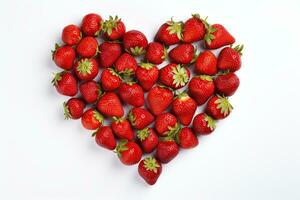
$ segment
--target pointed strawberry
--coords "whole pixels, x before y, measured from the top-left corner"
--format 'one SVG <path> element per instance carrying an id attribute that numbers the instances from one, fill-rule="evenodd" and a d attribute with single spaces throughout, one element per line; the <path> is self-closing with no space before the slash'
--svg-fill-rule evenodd
<path id="1" fill-rule="evenodd" d="M 112 130 L 109 126 L 103 126 L 98 129 L 97 130 L 93 135 L 95 138 L 96 143 L 100 146 L 105 148 L 109 150 L 114 150 L 116 147 L 116 139 L 114 137 Z"/>
<path id="2" fill-rule="evenodd" d="M 171 45 L 178 43 L 182 39 L 182 35 L 183 23 L 181 22 L 176 22 L 171 19 L 171 20 L 163 24 L 159 29 L 155 37 L 155 40 L 163 43 L 168 46 Z"/>
<path id="3" fill-rule="evenodd" d="M 228 73 L 221 74 L 216 77 L 214 81 L 217 91 L 219 94 L 227 96 L 231 96 L 235 93 L 239 86 L 240 81 L 239 80 L 238 76 L 235 74 L 230 72 Z"/>
<path id="4" fill-rule="evenodd" d="M 64 113 L 65 119 L 79 119 L 82 115 L 85 107 L 85 103 L 80 99 L 76 98 L 72 98 L 65 102 L 63 103 Z"/>
<path id="5" fill-rule="evenodd" d="M 108 93 L 104 93 L 100 98 L 97 104 L 97 109 L 103 114 L 110 117 L 121 117 L 124 115 L 124 111 L 120 100 L 118 96 L 115 93 L 111 92 L 106 92 Z"/>
<path id="6" fill-rule="evenodd" d="M 214 53 L 208 50 L 207 51 L 201 52 L 197 58 L 195 64 L 195 73 L 201 75 L 201 74 L 206 75 L 214 76 L 217 72 L 217 58 L 214 54 Z"/>
<path id="7" fill-rule="evenodd" d="M 55 44 L 55 49 L 56 50 L 52 51 L 52 56 L 53 60 L 57 66 L 65 70 L 70 70 L 73 68 L 73 64 L 76 57 L 76 55 L 75 51 L 72 47 L 68 46 L 61 46 L 61 47 L 57 44 Z"/>
<path id="8" fill-rule="evenodd" d="M 140 161 L 138 168 L 139 175 L 150 185 L 154 185 L 157 181 L 160 175 L 162 170 L 162 166 L 159 161 L 152 157 L 148 157 Z"/>
<path id="9" fill-rule="evenodd" d="M 148 62 L 155 64 L 161 64 L 168 56 L 167 48 L 162 45 L 161 43 L 157 42 L 152 42 L 150 43 L 149 43 L 146 51 L 145 58 L 147 61 Z"/>
<path id="10" fill-rule="evenodd" d="M 101 75 L 100 80 L 103 90 L 108 91 L 112 91 L 118 89 L 122 83 L 122 80 L 118 73 L 116 73 L 114 69 L 110 68 L 106 68 L 108 69 L 104 69 Z"/>
<path id="11" fill-rule="evenodd" d="M 52 81 L 53 87 L 54 85 L 57 91 L 57 92 L 63 95 L 69 96 L 73 96 L 77 94 L 78 89 L 77 82 L 76 78 L 69 72 L 63 71 L 64 72 L 56 73 Z"/>
<path id="12" fill-rule="evenodd" d="M 154 121 L 154 117 L 153 116 L 150 112 L 143 108 L 132 108 L 130 112 L 129 111 L 129 116 L 128 118 L 130 122 L 133 127 L 139 130 L 143 129 L 149 125 Z"/>
<path id="13" fill-rule="evenodd" d="M 206 23 L 207 25 L 206 19 L 202 19 L 199 14 L 193 14 L 192 17 L 187 20 L 184 24 L 182 35 L 183 35 L 183 42 L 188 43 L 192 43 L 203 39 L 205 35 L 206 31 Z"/>
<path id="14" fill-rule="evenodd" d="M 198 105 L 202 105 L 214 94 L 215 88 L 213 80 L 210 76 L 204 75 L 199 75 L 201 76 L 196 76 L 192 78 L 188 86 L 189 92 L 189 93 L 197 103 Z"/>
<path id="15" fill-rule="evenodd" d="M 120 140 L 116 148 L 116 152 L 121 162 L 125 165 L 133 165 L 138 163 L 141 159 L 142 155 L 142 151 L 138 145 L 134 142 L 126 140 Z"/>
<path id="16" fill-rule="evenodd" d="M 156 152 L 156 157 L 159 161 L 163 163 L 167 163 L 174 159 L 178 154 L 179 152 L 179 148 L 175 141 L 173 140 L 162 140 L 164 141 L 160 141 L 158 144 Z"/>
<path id="17" fill-rule="evenodd" d="M 219 24 L 213 24 L 215 25 L 208 26 L 204 40 L 205 40 L 205 47 L 208 49 L 216 49 L 224 46 L 233 44 L 235 42 L 235 38 L 225 29 L 225 27 Z"/>
<path id="18" fill-rule="evenodd" d="M 123 45 L 126 51 L 132 55 L 137 56 L 139 56 L 145 53 L 148 43 L 148 41 L 146 37 L 142 32 L 136 30 L 132 30 L 125 33 L 123 39 Z"/>
<path id="19" fill-rule="evenodd" d="M 66 44 L 70 46 L 72 46 L 78 44 L 82 37 L 82 34 L 80 28 L 77 26 L 72 24 L 65 27 L 64 28 L 62 32 L 62 41 Z"/>
<path id="20" fill-rule="evenodd" d="M 137 79 L 139 83 L 145 91 L 149 91 L 157 81 L 159 76 L 159 69 L 154 65 L 150 63 L 141 63 L 137 69 L 135 74 Z"/>
<path id="21" fill-rule="evenodd" d="M 91 104 L 95 103 L 99 98 L 102 93 L 101 87 L 100 86 L 97 82 L 93 81 L 88 81 L 80 84 L 79 89 L 82 96 L 86 103 Z"/>
<path id="22" fill-rule="evenodd" d="M 144 92 L 141 86 L 138 84 L 134 82 L 125 82 L 121 84 L 121 85 L 118 89 L 119 94 L 122 101 L 126 103 L 135 107 L 139 107 L 144 105 Z"/>
<path id="23" fill-rule="evenodd" d="M 180 44 L 174 48 L 169 52 L 169 56 L 171 60 L 175 63 L 180 64 L 190 64 L 192 61 L 194 57 L 195 51 L 194 46 L 191 44 Z"/>
<path id="24" fill-rule="evenodd" d="M 205 113 L 198 113 L 194 118 L 192 126 L 195 133 L 201 135 L 207 135 L 214 131 L 216 127 L 215 120 L 210 116 Z"/>
<path id="25" fill-rule="evenodd" d="M 99 47 L 99 63 L 102 68 L 105 68 L 112 67 L 115 62 L 120 56 L 122 52 L 122 49 L 120 44 L 116 42 L 103 42 Z"/>
<path id="26" fill-rule="evenodd" d="M 220 53 L 218 59 L 218 69 L 223 70 L 228 70 L 232 72 L 234 72 L 240 69 L 241 67 L 241 59 L 242 51 L 244 47 L 243 45 L 237 45 L 237 46 L 233 48 L 231 47 L 225 47 Z"/>
<path id="27" fill-rule="evenodd" d="M 185 149 L 193 148 L 197 146 L 198 144 L 198 140 L 197 138 L 191 129 L 187 127 L 183 127 L 185 128 L 180 129 L 176 135 L 176 140 L 177 142 L 180 146 L 181 147 Z"/>
<path id="28" fill-rule="evenodd" d="M 74 66 L 75 68 L 75 73 L 77 77 L 81 80 L 87 81 L 88 80 L 93 80 L 97 75 L 99 71 L 98 65 L 97 61 L 93 58 L 83 58 L 77 61 L 76 61 Z"/>
<path id="29" fill-rule="evenodd" d="M 161 136 L 174 136 L 175 133 L 179 131 L 180 127 L 180 126 L 177 121 L 177 118 L 173 115 L 170 113 L 162 113 L 156 117 L 155 126 L 155 130 L 156 130 L 158 135 Z"/>
<path id="30" fill-rule="evenodd" d="M 100 15 L 94 13 L 90 13 L 90 14 L 85 15 L 82 21 L 81 28 L 83 32 L 86 36 L 94 36 L 98 35 L 98 34 L 101 30 L 101 25 L 102 19 Z"/>
<path id="31" fill-rule="evenodd" d="M 76 48 L 76 52 L 77 52 L 79 56 L 86 58 L 89 58 L 97 55 L 98 51 L 98 43 L 96 39 L 96 38 L 88 36 L 89 37 L 84 37 L 79 43 Z"/>
<path id="32" fill-rule="evenodd" d="M 151 128 L 144 128 L 144 129 L 137 131 L 137 137 L 139 140 L 142 148 L 145 153 L 151 153 L 156 147 L 158 143 L 158 136 L 157 136 L 155 131 Z"/>
<path id="33" fill-rule="evenodd" d="M 174 89 L 178 89 L 184 87 L 188 82 L 190 77 L 190 73 L 188 69 L 178 64 L 171 63 L 160 69 L 160 75 L 159 79 L 161 83 L 165 85 Z"/>
<path id="34" fill-rule="evenodd" d="M 81 122 L 84 128 L 88 129 L 89 130 L 95 130 L 102 126 L 104 121 L 104 117 L 96 110 L 92 108 L 86 110 L 83 114 L 81 118 Z"/>
<path id="35" fill-rule="evenodd" d="M 131 127 L 130 122 L 126 119 L 122 117 L 121 118 L 113 117 L 113 121 L 112 122 L 111 127 L 116 136 L 121 139 L 133 140 L 134 138 L 134 133 Z"/>
<path id="36" fill-rule="evenodd" d="M 225 118 L 229 115 L 233 108 L 231 104 L 229 103 L 228 98 L 219 96 L 220 95 L 215 95 L 217 96 L 214 96 L 208 101 L 206 109 L 206 112 L 215 119 L 223 119 Z"/>
<path id="37" fill-rule="evenodd" d="M 121 74 L 125 76 L 129 76 L 134 75 L 138 65 L 137 64 L 136 60 L 131 55 L 127 53 L 124 53 L 116 60 L 115 65 L 115 70 L 120 74 Z"/>
<path id="38" fill-rule="evenodd" d="M 106 20 L 102 22 L 102 29 L 104 33 L 104 38 L 110 40 L 117 40 L 122 39 L 126 31 L 126 29 L 125 24 L 120 20 L 122 19 L 117 17 L 119 16 L 115 16 L 114 18 L 111 16 L 109 16 L 109 20 Z"/>

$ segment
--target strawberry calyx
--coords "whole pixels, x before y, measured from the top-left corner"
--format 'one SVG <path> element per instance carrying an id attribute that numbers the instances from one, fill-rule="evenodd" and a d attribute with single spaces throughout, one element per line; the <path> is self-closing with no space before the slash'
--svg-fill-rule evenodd
<path id="1" fill-rule="evenodd" d="M 118 16 L 115 16 L 114 18 L 111 16 L 109 16 L 109 19 L 102 22 L 101 25 L 102 30 L 110 36 L 112 34 L 112 30 L 115 29 L 117 30 L 118 23 L 120 22 L 121 18 L 118 18 Z"/>
<path id="2" fill-rule="evenodd" d="M 161 59 L 166 60 L 168 57 L 168 47 L 164 46 L 163 52 L 164 54 L 161 58 Z"/>
<path id="3" fill-rule="evenodd" d="M 145 140 L 148 136 L 149 136 L 150 132 L 149 128 L 144 128 L 144 129 L 137 131 L 137 136 L 140 140 L 141 141 Z"/>
<path id="4" fill-rule="evenodd" d="M 126 119 L 123 117 L 119 117 L 119 118 L 114 116 L 112 119 L 114 119 L 112 120 L 118 124 L 121 123 Z"/>
<path id="5" fill-rule="evenodd" d="M 196 76 L 198 77 L 202 80 L 211 81 L 209 82 L 213 81 L 213 78 L 211 76 L 207 75 L 198 75 L 200 76 Z"/>
<path id="6" fill-rule="evenodd" d="M 121 157 L 121 153 L 124 151 L 128 150 L 128 147 L 126 146 L 128 142 L 128 140 L 124 139 L 120 140 L 120 141 L 117 146 L 114 152 L 117 153 L 118 157 Z"/>
<path id="7" fill-rule="evenodd" d="M 216 122 L 213 118 L 206 114 L 205 113 L 204 119 L 207 123 L 207 127 L 211 129 L 213 131 L 216 127 Z"/>
<path id="8" fill-rule="evenodd" d="M 224 114 L 222 115 L 227 116 L 233 109 L 232 105 L 229 103 L 231 102 L 229 102 L 227 97 L 223 97 L 219 95 L 217 95 L 218 99 L 213 103 L 217 104 L 217 109 L 220 109 L 221 110 L 221 114 Z"/>
<path id="9" fill-rule="evenodd" d="M 184 101 L 190 98 L 188 94 L 186 93 L 188 92 L 182 91 L 184 92 L 180 92 L 180 93 L 176 95 L 175 99 L 181 99 L 179 100 Z"/>
<path id="10" fill-rule="evenodd" d="M 110 68 L 108 69 L 111 74 L 120 78 L 122 77 L 112 68 Z"/>
<path id="11" fill-rule="evenodd" d="M 55 45 L 54 50 L 51 50 L 52 56 L 52 60 L 54 60 L 54 55 L 58 48 L 60 47 L 58 43 L 55 43 Z"/>
<path id="12" fill-rule="evenodd" d="M 173 76 L 173 83 L 176 87 L 181 86 L 187 85 L 185 84 L 187 83 L 189 79 L 186 69 L 179 64 L 175 67 L 174 67 L 172 71 L 174 75 Z"/>
<path id="13" fill-rule="evenodd" d="M 104 94 L 104 92 L 103 92 L 100 84 L 97 84 L 98 90 L 97 102 Z"/>
<path id="14" fill-rule="evenodd" d="M 66 120 L 71 118 L 71 114 L 70 113 L 69 108 L 66 102 L 63 103 L 64 114 L 65 118 L 64 119 Z"/>
<path id="15" fill-rule="evenodd" d="M 168 126 L 168 131 L 166 133 L 167 137 L 174 139 L 176 138 L 176 136 L 181 129 L 181 125 L 178 123 L 176 123 L 175 126 L 171 127 L 172 126 Z"/>
<path id="16" fill-rule="evenodd" d="M 157 86 L 164 89 L 167 89 L 173 92 L 174 94 L 174 90 L 171 88 L 167 86 L 160 84 L 157 85 Z"/>
<path id="17" fill-rule="evenodd" d="M 98 111 L 94 110 L 93 112 L 93 116 L 99 123 L 103 124 L 104 120 L 103 114 L 102 116 Z"/>
<path id="18" fill-rule="evenodd" d="M 149 158 L 145 158 L 143 162 L 144 166 L 147 171 L 151 171 L 155 173 L 159 172 L 158 171 L 159 166 L 160 167 L 157 161 L 154 157 L 147 157 Z"/>
<path id="19" fill-rule="evenodd" d="M 136 82 L 131 80 L 125 80 L 124 83 L 129 85 L 132 86 L 134 84 L 136 84 Z"/>
<path id="20" fill-rule="evenodd" d="M 212 26 L 207 24 L 206 31 L 206 33 L 204 37 L 205 42 L 209 45 L 210 45 L 212 40 L 216 38 L 215 37 L 213 34 L 216 30 L 217 29 Z"/>
<path id="21" fill-rule="evenodd" d="M 197 48 L 194 48 L 194 53 L 192 61 L 190 62 L 191 64 L 195 62 L 199 54 L 198 55 L 198 51 Z"/>
<path id="22" fill-rule="evenodd" d="M 125 69 L 124 70 L 119 72 L 120 75 L 124 77 L 122 78 L 127 78 L 134 74 L 133 69 L 127 69 L 129 68 Z"/>
<path id="23" fill-rule="evenodd" d="M 169 26 L 167 29 L 169 32 L 169 34 L 176 34 L 178 38 L 178 39 L 182 40 L 183 36 L 182 37 L 183 26 L 183 22 L 181 21 L 177 22 L 173 21 L 172 17 L 171 20 L 166 22 Z"/>
<path id="24" fill-rule="evenodd" d="M 139 63 L 139 66 L 144 69 L 148 70 L 152 69 L 155 65 L 151 63 Z"/>
<path id="25" fill-rule="evenodd" d="M 78 72 L 83 75 L 91 74 L 91 72 L 93 65 L 92 67 L 92 62 L 87 58 L 84 59 L 79 61 L 77 69 Z"/>
<path id="26" fill-rule="evenodd" d="M 58 73 L 53 73 L 54 75 L 54 77 L 51 82 L 53 85 L 53 86 L 57 86 L 59 81 L 63 78 L 60 76 L 62 76 L 64 72 L 60 72 Z"/>
<path id="27" fill-rule="evenodd" d="M 135 118 L 131 110 L 128 115 L 128 119 L 133 127 L 134 125 L 135 127 Z"/>
<path id="28" fill-rule="evenodd" d="M 208 17 L 205 17 L 204 19 L 200 17 L 200 14 L 196 13 L 197 14 L 192 14 L 192 17 L 200 20 L 205 26 L 207 28 L 209 25 L 207 21 Z"/>
<path id="29" fill-rule="evenodd" d="M 243 43 L 242 45 L 238 45 L 234 47 L 232 48 L 241 55 L 243 55 L 242 51 L 244 47 Z"/>
<path id="30" fill-rule="evenodd" d="M 130 50 L 126 50 L 127 52 L 135 56 L 139 56 L 145 54 L 145 52 L 146 52 L 144 48 L 139 46 L 134 46 L 136 47 L 131 47 Z"/>

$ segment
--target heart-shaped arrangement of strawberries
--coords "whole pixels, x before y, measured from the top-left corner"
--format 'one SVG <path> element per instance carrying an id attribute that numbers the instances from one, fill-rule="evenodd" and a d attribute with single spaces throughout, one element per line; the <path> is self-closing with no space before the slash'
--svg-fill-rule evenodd
<path id="1" fill-rule="evenodd" d="M 192 148 L 198 145 L 198 136 L 210 134 L 216 127 L 216 121 L 226 118 L 233 109 L 227 98 L 234 94 L 239 85 L 239 79 L 234 72 L 241 68 L 241 53 L 243 45 L 232 46 L 236 39 L 220 24 L 209 24 L 206 19 L 202 19 L 197 13 L 184 22 L 168 21 L 161 25 L 155 37 L 155 42 L 150 43 L 142 32 L 135 30 L 126 31 L 124 23 L 117 16 L 104 20 L 97 14 L 88 14 L 83 18 L 81 26 L 73 25 L 66 26 L 62 32 L 62 40 L 64 44 L 60 46 L 56 44 L 53 54 L 53 59 L 56 65 L 64 70 L 56 74 L 52 82 L 58 93 L 72 97 L 64 105 L 65 119 L 81 119 L 82 126 L 89 130 L 94 130 L 93 135 L 97 144 L 109 150 L 114 150 L 122 163 L 126 165 L 133 165 L 138 163 L 138 171 L 148 184 L 152 185 L 156 182 L 162 171 L 162 163 L 166 164 L 175 158 L 181 148 L 185 149 Z M 205 106 L 204 112 L 196 114 L 197 106 Z M 211 50 L 223 48 L 217 57 Z M 125 114 L 125 106 L 130 108 L 129 113 Z M 204 49 L 199 54 L 196 47 Z M 169 62 L 163 66 L 158 66 L 167 60 Z M 142 159 L 143 153 L 147 156 Z"/>

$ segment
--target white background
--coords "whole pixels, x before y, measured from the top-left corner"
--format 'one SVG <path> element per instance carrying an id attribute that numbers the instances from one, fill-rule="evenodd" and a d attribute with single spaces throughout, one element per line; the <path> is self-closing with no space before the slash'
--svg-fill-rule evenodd
<path id="1" fill-rule="evenodd" d="M 19 199 L 42 200 L 53 199 L 118 199 L 145 200 L 166 198 L 171 199 L 232 200 L 280 200 L 285 199 L 300 200 L 300 155 L 299 106 L 300 96 L 299 91 L 300 69 L 299 62 L 300 30 L 299 26 L 300 14 L 300 4 L 298 0 L 216 1 L 194 1 L 190 0 L 178 1 L 133 1 L 111 0 L 107 1 L 57 0 L 48 1 L 44 0 L 1 0 L 0 7 L 1 44 L 0 107 L 1 132 L 0 145 L 0 199 L 12 200 Z M 245 44 L 242 69 L 238 72 L 241 82 L 239 90 L 230 100 L 235 108 L 230 117 L 218 124 L 215 133 L 200 140 L 199 146 L 195 150 L 181 151 L 178 157 L 168 165 L 164 165 L 163 172 L 157 184 L 152 187 L 147 186 L 137 174 L 137 166 L 130 167 L 121 165 L 115 154 L 96 146 L 89 132 L 81 127 L 80 121 L 64 121 L 62 111 L 62 104 L 67 98 L 58 95 L 51 85 L 52 73 L 58 70 L 51 60 L 50 51 L 59 39 L 63 26 L 72 23 L 80 23 L 82 17 L 89 12 L 97 12 L 105 18 L 117 14 L 122 17 L 128 29 L 140 29 L 151 40 L 160 24 L 170 18 L 185 20 L 192 13 L 199 13 L 204 16 L 208 15 L 210 23 L 221 23 L 236 36 L 237 42 Z"/>

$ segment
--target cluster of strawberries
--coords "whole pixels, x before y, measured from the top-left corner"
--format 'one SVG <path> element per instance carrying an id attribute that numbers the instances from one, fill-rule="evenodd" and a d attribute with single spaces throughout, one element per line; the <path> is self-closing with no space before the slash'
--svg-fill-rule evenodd
<path id="1" fill-rule="evenodd" d="M 117 17 L 111 17 L 107 20 L 103 20 L 98 14 L 88 14 L 83 18 L 81 26 L 69 25 L 64 28 L 62 34 L 63 46 L 56 45 L 53 55 L 53 59 L 56 65 L 65 70 L 56 74 L 52 82 L 56 89 L 60 94 L 72 97 L 64 105 L 65 118 L 77 119 L 81 118 L 82 126 L 89 130 L 95 130 L 93 135 L 98 145 L 110 150 L 115 150 L 121 162 L 126 165 L 133 165 L 139 163 L 138 171 L 148 184 L 152 185 L 156 182 L 162 171 L 162 163 L 169 163 L 179 152 L 179 147 L 185 149 L 194 147 L 198 145 L 197 135 L 208 135 L 216 129 L 215 121 L 226 118 L 230 114 L 232 107 L 227 97 L 233 95 L 239 86 L 239 78 L 233 73 L 241 68 L 241 53 L 243 45 L 234 47 L 230 46 L 235 42 L 234 37 L 220 24 L 209 25 L 206 20 L 195 14 L 185 22 L 176 22 L 172 20 L 161 25 L 155 37 L 155 42 L 148 43 L 147 39 L 142 32 L 135 30 L 126 31 L 124 23 Z M 198 54 L 195 47 L 190 43 L 195 43 L 202 46 L 206 50 Z M 194 117 L 197 107 L 206 104 L 205 110 Z M 129 105 L 131 108 L 126 118 L 123 105 Z M 210 50 L 220 48 L 225 46 L 217 56 Z M 168 59 L 170 63 L 159 69 L 158 65 Z M 142 160 L 142 153 L 153 155 Z M 197 76 L 190 77 L 191 67 Z M 167 47 L 177 44 L 169 53 Z M 109 125 L 104 125 L 104 118 L 109 119 Z M 150 126 L 154 121 L 154 127 Z M 137 62 L 138 58 L 142 62 Z M 186 90 L 182 91 L 184 86 Z"/>

